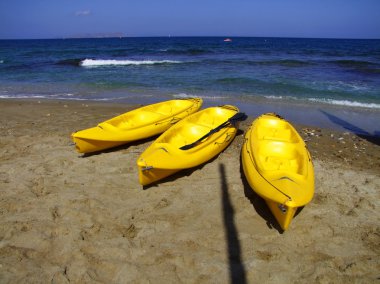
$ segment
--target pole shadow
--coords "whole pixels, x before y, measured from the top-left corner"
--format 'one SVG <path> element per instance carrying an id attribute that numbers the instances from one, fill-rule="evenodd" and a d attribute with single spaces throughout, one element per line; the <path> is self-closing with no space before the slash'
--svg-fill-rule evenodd
<path id="1" fill-rule="evenodd" d="M 230 283 L 247 283 L 245 269 L 241 259 L 241 249 L 237 231 L 234 220 L 234 210 L 231 203 L 228 191 L 228 187 L 226 177 L 225 168 L 223 164 L 219 164 L 219 168 L 221 180 L 222 203 L 223 207 L 223 218 L 227 243 L 228 257 L 229 263 Z"/>
<path id="2" fill-rule="evenodd" d="M 375 131 L 375 134 L 372 134 L 348 122 L 334 115 L 322 110 L 318 110 L 322 113 L 332 122 L 352 132 L 357 135 L 357 136 L 366 140 L 376 145 L 380 145 L 380 131 Z"/>

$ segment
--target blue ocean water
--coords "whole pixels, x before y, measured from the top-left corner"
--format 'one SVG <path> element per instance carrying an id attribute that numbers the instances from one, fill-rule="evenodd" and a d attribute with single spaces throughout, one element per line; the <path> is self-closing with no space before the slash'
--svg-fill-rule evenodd
<path id="1" fill-rule="evenodd" d="M 316 118 L 323 127 L 323 112 L 318 110 L 329 108 L 335 110 L 340 107 L 339 115 L 347 116 L 342 118 L 350 121 L 350 116 L 370 112 L 369 116 L 360 117 L 372 131 L 380 130 L 369 126 L 379 119 L 380 101 L 380 40 L 306 39 L 282 38 L 234 38 L 228 42 L 219 37 L 160 37 L 152 38 L 61 39 L 51 40 L 0 40 L 0 98 L 40 98 L 101 100 L 123 102 L 152 102 L 175 97 L 200 96 L 209 104 L 218 103 L 233 103 L 254 114 L 264 111 L 284 111 L 292 115 L 293 111 L 298 112 L 294 120 L 302 121 L 299 112 L 309 113 L 308 123 L 315 119 L 309 110 L 319 111 L 321 115 Z"/>

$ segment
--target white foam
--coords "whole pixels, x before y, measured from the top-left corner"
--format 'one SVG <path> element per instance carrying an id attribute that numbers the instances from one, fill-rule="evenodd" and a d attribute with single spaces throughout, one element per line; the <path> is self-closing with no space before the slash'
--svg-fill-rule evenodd
<path id="1" fill-rule="evenodd" d="M 173 97 L 176 98 L 201 98 L 205 100 L 214 100 L 227 99 L 231 97 L 226 96 L 216 96 L 198 95 L 193 95 L 184 93 L 180 93 L 178 94 L 174 94 Z"/>
<path id="2" fill-rule="evenodd" d="M 4 60 L 0 60 L 0 64 L 5 62 L 4 61 Z"/>
<path id="3" fill-rule="evenodd" d="M 174 94 L 173 97 L 178 98 L 193 98 L 194 96 L 195 95 L 191 95 L 184 93 L 180 93 L 178 94 Z"/>
<path id="4" fill-rule="evenodd" d="M 335 82 L 330 82 L 328 86 L 327 85 L 327 90 L 332 91 L 347 90 L 360 91 L 364 91 L 368 90 L 368 87 L 362 83 L 358 82 L 350 82 L 339 81 Z"/>
<path id="5" fill-rule="evenodd" d="M 119 96 L 103 98 L 85 97 L 76 97 L 76 95 L 71 93 L 60 93 L 58 94 L 51 94 L 47 95 L 37 94 L 19 94 L 1 95 L 0 93 L 0 99 L 47 99 L 62 100 L 66 100 L 69 98 L 70 100 L 79 101 L 83 101 L 87 100 L 94 101 L 109 101 L 124 100 L 127 98 L 137 98 L 148 97 L 152 97 L 154 96 L 149 94 L 141 95 L 142 94 L 136 95 L 131 95 L 127 97 L 123 96 Z M 7 91 L 2 91 L 2 93 L 7 93 Z"/>
<path id="6" fill-rule="evenodd" d="M 35 98 L 42 99 L 67 99 L 67 97 L 70 97 L 70 99 L 77 100 L 82 100 L 82 98 L 75 98 L 75 95 L 70 93 L 60 93 L 58 94 L 51 94 L 47 95 L 39 94 L 14 94 L 0 95 L 0 98 L 3 99 L 37 99 Z M 7 91 L 3 92 L 6 93 L 6 92 Z"/>
<path id="7" fill-rule="evenodd" d="M 144 65 L 165 64 L 173 64 L 182 63 L 181 61 L 165 60 L 157 60 L 159 61 L 151 60 L 113 60 L 93 59 L 86 59 L 81 61 L 80 65 L 86 67 L 108 66 L 113 66 L 134 65 Z"/>
<path id="8" fill-rule="evenodd" d="M 55 97 L 53 98 L 57 97 L 59 98 L 62 97 L 74 97 L 75 95 L 71 93 L 58 93 L 54 94 L 50 94 L 46 96 L 49 97 Z"/>
<path id="9" fill-rule="evenodd" d="M 280 100 L 297 101 L 303 100 L 305 99 L 301 99 L 294 96 L 283 96 L 279 95 L 281 96 L 269 95 L 264 95 L 263 97 L 267 98 L 265 99 L 276 100 Z"/>
<path id="10" fill-rule="evenodd" d="M 323 103 L 335 105 L 346 106 L 354 107 L 373 108 L 380 109 L 380 104 L 372 103 L 363 103 L 355 101 L 341 100 L 325 99 L 321 99 L 311 98 L 307 100 L 320 103 Z"/>
<path id="11" fill-rule="evenodd" d="M 49 98 L 48 96 L 40 95 L 36 95 L 33 94 L 29 95 L 0 95 L 0 98 L 3 99 L 10 99 L 14 98 L 21 99 L 38 98 L 45 99 L 45 98 Z"/>
<path id="12" fill-rule="evenodd" d="M 283 99 L 283 97 L 281 96 L 268 95 L 263 97 L 266 97 L 264 98 L 271 99 Z"/>

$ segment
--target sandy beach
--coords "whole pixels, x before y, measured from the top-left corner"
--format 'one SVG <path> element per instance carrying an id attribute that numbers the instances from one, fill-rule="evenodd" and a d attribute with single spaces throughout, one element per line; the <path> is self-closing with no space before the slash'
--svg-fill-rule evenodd
<path id="1" fill-rule="evenodd" d="M 254 118 L 251 117 L 240 125 L 241 130 L 229 147 L 216 158 L 200 167 L 183 171 L 156 185 L 143 189 L 138 182 L 136 159 L 155 138 L 138 142 L 93 155 L 83 156 L 77 153 L 70 138 L 72 132 L 93 126 L 102 121 L 137 107 L 137 105 L 107 104 L 80 101 L 18 100 L 0 100 L 2 135 L 0 141 L 0 283 L 228 283 L 235 280 L 241 283 L 380 283 L 380 141 L 350 133 L 295 125 L 306 142 L 312 155 L 315 169 L 315 194 L 313 199 L 295 218 L 286 233 L 281 231 L 263 201 L 251 190 L 244 177 L 240 163 L 240 153 L 244 132 Z"/>

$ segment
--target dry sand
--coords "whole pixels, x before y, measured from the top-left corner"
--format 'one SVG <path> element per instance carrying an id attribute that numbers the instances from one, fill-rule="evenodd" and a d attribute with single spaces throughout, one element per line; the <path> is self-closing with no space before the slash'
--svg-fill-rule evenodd
<path id="1" fill-rule="evenodd" d="M 242 123 L 240 133 L 226 150 L 210 162 L 198 168 L 181 172 L 161 183 L 143 190 L 138 181 L 136 159 L 153 140 L 151 139 L 98 154 L 83 157 L 75 151 L 70 139 L 70 133 L 93 125 L 137 106 L 58 101 L 32 101 L 0 100 L 1 113 L 0 166 L 1 199 L 0 204 L 0 283 L 228 283 L 232 280 L 253 283 L 379 283 L 380 275 L 380 147 L 376 141 L 368 141 L 352 134 L 297 126 L 309 146 L 315 164 L 316 186 L 314 199 L 296 217 L 287 231 L 282 233 L 263 202 L 247 185 L 240 166 L 240 150 L 243 140 L 243 132 L 253 118 Z"/>

